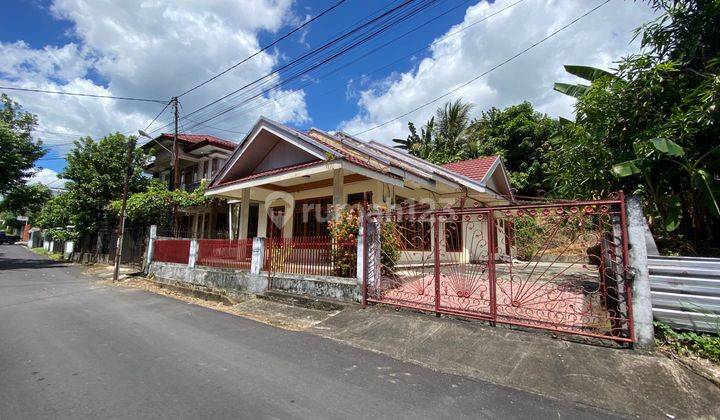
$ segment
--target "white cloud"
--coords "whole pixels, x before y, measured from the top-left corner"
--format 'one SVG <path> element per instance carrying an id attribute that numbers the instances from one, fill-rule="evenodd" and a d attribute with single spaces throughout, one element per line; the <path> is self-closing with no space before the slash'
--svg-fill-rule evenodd
<path id="1" fill-rule="evenodd" d="M 63 188 L 67 180 L 59 178 L 57 172 L 51 169 L 47 168 L 36 168 L 36 171 L 33 176 L 27 179 L 27 184 L 31 185 L 34 184 L 42 184 L 50 187 L 56 189 Z"/>
<path id="2" fill-rule="evenodd" d="M 428 57 L 421 60 L 411 71 L 395 75 L 379 81 L 362 91 L 358 103 L 360 110 L 352 119 L 342 122 L 339 128 L 350 133 L 360 132 L 403 114 L 457 87 L 531 45 L 587 11 L 597 3 L 572 1 L 538 0 L 527 0 L 456 35 L 437 40 L 430 48 Z M 573 100 L 552 90 L 553 82 L 573 79 L 563 69 L 563 64 L 581 64 L 609 68 L 621 57 L 638 50 L 638 42 L 632 42 L 634 28 L 651 19 L 653 13 L 644 3 L 629 1 L 614 1 L 524 55 L 451 95 L 408 116 L 360 136 L 386 142 L 395 137 L 406 137 L 408 120 L 423 124 L 443 102 L 460 98 L 476 104 L 474 112 L 478 113 L 491 107 L 503 107 L 528 100 L 539 110 L 553 115 L 571 117 L 573 113 Z M 486 17 L 511 4 L 516 0 L 499 0 L 491 4 L 483 1 L 467 9 L 463 22 L 449 29 L 446 34 L 453 33 Z"/>
<path id="3" fill-rule="evenodd" d="M 128 0 L 120 2 L 103 2 L 80 0 L 55 0 L 49 9 L 56 18 L 70 21 L 73 25 L 72 35 L 78 40 L 60 47 L 32 48 L 22 41 L 0 44 L 0 83 L 24 87 L 120 96 L 167 99 L 226 68 L 260 48 L 258 36 L 261 31 L 278 31 L 287 21 L 296 20 L 291 10 L 292 0 L 220 0 L 209 2 L 202 0 L 175 1 L 169 0 Z M 90 98 L 13 93 L 13 97 L 31 112 L 38 114 L 41 130 L 101 136 L 113 131 L 132 132 L 145 127 L 163 105 Z M 216 80 L 181 99 L 183 111 L 188 112 L 271 71 L 279 61 L 277 53 L 263 53 Z M 274 118 L 289 122 L 303 122 L 309 120 L 303 91 L 279 91 L 267 98 L 271 111 L 260 107 L 239 118 L 252 120 L 262 113 L 275 113 Z M 39 133 L 47 145 L 72 142 L 74 137 Z M 170 114 L 166 114 L 153 129 L 169 121 Z M 204 127 L 195 127 L 193 131 L 209 131 Z M 234 138 L 220 132 L 214 132 L 221 136 Z M 232 126 L 243 121 L 230 121 Z M 199 113 L 195 119 L 205 119 Z M 187 122 L 183 125 L 189 128 L 192 124 Z M 69 145 L 60 148 L 67 151 Z"/>

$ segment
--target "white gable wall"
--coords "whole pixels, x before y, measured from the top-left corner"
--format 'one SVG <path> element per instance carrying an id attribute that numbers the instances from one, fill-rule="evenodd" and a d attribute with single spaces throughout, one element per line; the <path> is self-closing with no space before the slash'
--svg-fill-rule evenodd
<path id="1" fill-rule="evenodd" d="M 251 173 L 257 173 L 279 168 L 295 165 L 317 160 L 317 157 L 310 154 L 285 141 L 278 141 L 275 145 L 268 153 L 265 157 L 254 169 Z"/>

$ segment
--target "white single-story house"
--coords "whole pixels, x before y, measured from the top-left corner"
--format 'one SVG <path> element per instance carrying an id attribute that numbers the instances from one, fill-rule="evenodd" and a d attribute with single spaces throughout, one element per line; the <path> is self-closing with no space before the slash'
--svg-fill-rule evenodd
<path id="1" fill-rule="evenodd" d="M 386 209 L 406 203 L 422 203 L 431 209 L 448 206 L 485 207 L 505 205 L 512 201 L 512 193 L 506 171 L 500 157 L 492 156 L 439 166 L 377 142 L 365 142 L 343 132 L 327 132 L 314 128 L 303 132 L 261 117 L 249 133 L 238 145 L 210 182 L 205 194 L 227 199 L 230 206 L 230 238 L 236 238 L 329 236 L 325 216 L 337 206 L 367 203 L 371 208 Z M 407 238 L 421 238 L 420 241 L 407 240 L 403 258 L 413 260 L 414 254 L 429 251 L 433 233 L 429 223 L 413 223 L 405 228 L 413 231 Z M 447 242 L 448 252 L 458 252 L 473 259 L 472 238 L 476 227 L 463 227 L 461 236 Z M 497 220 L 497 254 L 505 253 L 505 221 Z M 324 217 L 319 220 L 313 217 L 316 213 Z"/>

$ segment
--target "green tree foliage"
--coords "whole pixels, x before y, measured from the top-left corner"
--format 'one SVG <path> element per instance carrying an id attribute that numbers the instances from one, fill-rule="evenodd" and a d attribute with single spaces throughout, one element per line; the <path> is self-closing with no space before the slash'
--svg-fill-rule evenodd
<path id="1" fill-rule="evenodd" d="M 114 228 L 116 221 L 114 215 L 106 210 L 111 201 L 121 198 L 123 189 L 124 175 L 126 171 L 127 157 L 130 139 L 119 133 L 114 133 L 96 141 L 89 137 L 78 139 L 67 157 L 67 166 L 61 174 L 62 178 L 69 179 L 65 186 L 67 191 L 65 198 L 69 221 L 80 231 Z M 143 176 L 143 167 L 146 157 L 143 153 L 137 152 L 133 164 L 133 170 L 129 185 L 129 193 L 140 192 L 146 189 L 149 179 Z"/>
<path id="2" fill-rule="evenodd" d="M 192 192 L 178 189 L 173 191 L 168 190 L 166 183 L 156 180 L 151 180 L 146 191 L 139 192 L 129 195 L 126 206 L 126 215 L 129 221 L 135 225 L 142 226 L 153 224 L 161 224 L 166 218 L 169 211 L 175 208 L 188 208 L 205 205 L 213 199 L 204 195 L 205 181 Z M 119 216 L 121 208 L 121 200 L 117 199 L 111 202 L 108 208 L 113 215 Z"/>
<path id="3" fill-rule="evenodd" d="M 0 116 L 0 193 L 5 193 L 15 186 L 22 184 L 25 177 L 31 175 L 35 162 L 46 153 L 42 146 L 42 142 L 33 140 L 31 133 L 37 123 L 36 117 L 28 112 L 23 111 L 21 106 L 3 93 L 0 97 L 1 107 Z"/>
<path id="4" fill-rule="evenodd" d="M 692 242 L 695 248 L 717 247 L 717 241 L 720 237 L 717 202 L 720 161 L 718 154 L 720 143 L 720 30 L 720 4 L 717 0 L 668 2 L 653 0 L 651 4 L 661 16 L 638 29 L 644 52 L 621 60 L 614 74 L 577 74 L 575 66 L 567 69 L 591 83 L 572 91 L 565 85 L 555 87 L 564 93 L 574 93 L 578 98 L 575 122 L 563 121 L 560 132 L 550 142 L 552 152 L 548 154 L 549 173 L 562 196 L 597 197 L 619 189 L 643 195 L 647 200 L 647 208 L 653 216 L 653 230 L 676 244 Z"/>
<path id="5" fill-rule="evenodd" d="M 467 130 L 470 124 L 470 112 L 473 106 L 460 100 L 447 103 L 437 111 L 435 116 L 428 121 L 418 134 L 414 123 L 408 123 L 410 134 L 406 139 L 394 139 L 397 148 L 408 150 L 412 154 L 437 164 L 441 164 L 461 160 L 466 153 L 467 139 Z"/>
<path id="6" fill-rule="evenodd" d="M 509 173 L 511 184 L 522 195 L 536 195 L 542 191 L 548 191 L 549 187 L 543 169 L 543 158 L 546 143 L 550 137 L 558 128 L 558 122 L 544 115 L 535 111 L 529 101 L 516 105 L 510 106 L 502 110 L 494 107 L 482 113 L 480 117 L 473 121 L 468 131 L 469 142 L 467 156 L 469 158 L 497 155 L 501 157 Z"/>
<path id="7" fill-rule="evenodd" d="M 403 149 L 414 155 L 437 164 L 441 164 L 461 160 L 493 155 L 500 155 L 509 172 L 512 186 L 522 194 L 535 195 L 541 191 L 546 191 L 549 186 L 544 177 L 542 157 L 547 140 L 557 129 L 558 123 L 550 118 L 535 111 L 530 103 L 526 102 L 503 109 L 495 108 L 482 112 L 479 118 L 470 120 L 472 105 L 458 101 L 447 103 L 437 111 L 436 115 L 427 122 L 419 134 L 413 122 L 408 124 L 410 133 L 406 139 L 395 139 L 396 147 Z"/>
<path id="8" fill-rule="evenodd" d="M 43 206 L 34 224 L 35 226 L 46 229 L 57 228 L 65 228 L 66 226 L 74 224 L 74 219 L 68 209 L 73 201 L 70 192 L 64 192 L 54 197 Z"/>
<path id="9" fill-rule="evenodd" d="M 6 211 L 18 215 L 24 215 L 30 217 L 30 223 L 34 223 L 35 220 L 43 206 L 47 202 L 53 197 L 51 191 L 47 186 L 40 184 L 29 185 L 21 184 L 15 186 L 6 194 L 5 194 L 0 202 L 0 211 Z"/>

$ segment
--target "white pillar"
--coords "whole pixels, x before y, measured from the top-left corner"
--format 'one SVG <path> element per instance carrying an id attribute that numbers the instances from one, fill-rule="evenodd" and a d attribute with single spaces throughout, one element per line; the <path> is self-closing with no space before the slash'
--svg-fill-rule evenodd
<path id="1" fill-rule="evenodd" d="M 234 216 L 234 207 L 232 203 L 228 203 L 228 219 L 229 233 L 228 238 L 231 240 L 235 239 L 235 229 L 237 221 L 237 220 Z"/>
<path id="2" fill-rule="evenodd" d="M 193 218 L 193 222 L 192 237 L 196 237 L 195 238 L 199 237 L 198 232 L 198 223 L 200 218 L 200 214 L 196 213 Z"/>
<path id="3" fill-rule="evenodd" d="M 264 203 L 260 203 L 258 210 L 258 237 L 267 237 L 267 221 L 268 217 L 266 207 Z"/>
<path id="4" fill-rule="evenodd" d="M 64 257 L 64 258 L 68 260 L 71 258 L 74 251 L 74 242 L 73 240 L 69 240 L 65 242 Z"/>
<path id="5" fill-rule="evenodd" d="M 250 202 L 250 189 L 248 188 L 242 189 L 240 215 L 239 219 L 240 227 L 240 239 L 247 239 L 248 233 L 249 212 Z"/>
<path id="6" fill-rule="evenodd" d="M 654 347 L 654 333 L 651 294 L 645 234 L 645 221 L 640 197 L 632 196 L 627 198 L 626 205 L 628 242 L 629 250 L 629 264 L 634 274 L 632 283 L 633 289 L 633 303 L 632 301 L 634 331 L 636 340 L 635 347 L 641 349 L 646 349 Z"/>
<path id="7" fill-rule="evenodd" d="M 294 222 L 293 217 L 294 207 L 285 204 L 284 209 L 283 219 L 282 221 L 283 225 L 281 226 L 284 238 L 293 238 L 293 226 Z"/>
<path id="8" fill-rule="evenodd" d="M 194 268 L 196 264 L 198 253 L 199 247 L 199 243 L 197 239 L 193 238 L 190 243 L 188 265 L 189 268 Z"/>
<path id="9" fill-rule="evenodd" d="M 333 173 L 333 217 L 334 219 L 338 217 L 340 213 L 341 205 L 344 204 L 344 178 L 342 169 L 335 169 Z"/>
<path id="10" fill-rule="evenodd" d="M 255 275 L 259 275 L 263 268 L 264 263 L 265 251 L 265 238 L 257 237 L 253 239 L 252 245 L 251 266 L 250 273 Z"/>

